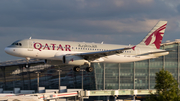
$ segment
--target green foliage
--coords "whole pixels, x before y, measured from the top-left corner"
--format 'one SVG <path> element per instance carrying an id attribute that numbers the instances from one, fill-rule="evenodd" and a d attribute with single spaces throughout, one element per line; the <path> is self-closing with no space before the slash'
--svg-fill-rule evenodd
<path id="1" fill-rule="evenodd" d="M 156 92 L 155 94 L 151 94 L 150 97 L 147 98 L 147 101 L 180 101 L 180 91 L 178 87 L 178 83 L 176 79 L 175 81 L 175 79 L 170 72 L 166 71 L 163 68 L 162 70 L 157 73 L 156 74 L 156 78 L 155 76 L 156 81 L 156 85 L 155 86 Z"/>

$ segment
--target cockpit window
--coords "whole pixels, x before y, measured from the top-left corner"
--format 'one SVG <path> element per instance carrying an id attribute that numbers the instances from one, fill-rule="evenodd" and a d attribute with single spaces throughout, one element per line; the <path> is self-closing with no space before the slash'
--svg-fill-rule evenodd
<path id="1" fill-rule="evenodd" d="M 19 43 L 20 46 L 23 46 L 21 45 L 23 44 Z"/>
<path id="2" fill-rule="evenodd" d="M 12 43 L 12 45 L 15 45 L 15 43 Z"/>
<path id="3" fill-rule="evenodd" d="M 13 43 L 12 44 L 12 45 L 21 46 L 23 45 L 20 43 L 15 43 L 17 42 Z"/>

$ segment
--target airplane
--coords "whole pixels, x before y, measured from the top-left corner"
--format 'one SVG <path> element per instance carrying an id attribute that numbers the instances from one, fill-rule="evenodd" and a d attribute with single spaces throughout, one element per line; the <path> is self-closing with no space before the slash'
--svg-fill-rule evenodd
<path id="1" fill-rule="evenodd" d="M 74 66 L 73 70 L 76 71 L 80 71 L 80 66 L 87 66 L 85 70 L 89 72 L 93 71 L 93 68 L 91 67 L 91 63 L 99 62 L 114 63 L 122 63 L 138 61 L 154 58 L 170 54 L 168 53 L 170 52 L 159 48 L 162 41 L 165 30 L 167 23 L 167 21 L 159 21 L 139 44 L 133 46 L 123 45 L 106 44 L 102 43 L 88 43 L 84 42 L 62 41 L 57 40 L 35 39 L 27 39 L 19 40 L 14 42 L 9 46 L 5 47 L 5 52 L 8 54 L 19 57 L 23 57 L 27 59 L 27 61 L 31 58 L 44 59 L 48 64 L 48 61 L 52 61 L 51 62 L 55 61 L 60 64 L 72 65 Z"/>

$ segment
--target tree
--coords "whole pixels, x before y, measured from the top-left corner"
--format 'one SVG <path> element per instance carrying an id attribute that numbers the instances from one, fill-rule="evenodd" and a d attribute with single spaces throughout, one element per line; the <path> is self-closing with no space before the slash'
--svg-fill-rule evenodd
<path id="1" fill-rule="evenodd" d="M 155 81 L 156 79 L 156 84 L 155 86 L 156 92 L 155 94 L 151 94 L 150 97 L 147 98 L 147 101 L 180 101 L 180 91 L 178 87 L 178 83 L 172 75 L 171 73 L 163 69 L 157 73 L 156 74 Z"/>

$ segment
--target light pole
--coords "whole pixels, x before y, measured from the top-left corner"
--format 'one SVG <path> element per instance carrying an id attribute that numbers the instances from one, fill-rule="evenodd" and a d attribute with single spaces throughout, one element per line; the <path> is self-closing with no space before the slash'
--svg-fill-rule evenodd
<path id="1" fill-rule="evenodd" d="M 79 70 L 82 71 L 82 91 L 84 91 L 83 88 L 83 71 L 86 71 L 83 69 Z M 81 95 L 81 100 L 83 101 L 83 95 Z"/>
<path id="2" fill-rule="evenodd" d="M 82 91 L 83 89 L 83 71 L 86 71 L 83 69 L 79 70 L 82 71 Z"/>
<path id="3" fill-rule="evenodd" d="M 42 72 L 36 71 L 38 72 L 34 72 L 37 73 L 37 91 L 39 94 L 39 74 Z"/>
<path id="4" fill-rule="evenodd" d="M 60 84 L 60 72 L 63 70 L 57 70 L 59 73 L 59 93 L 61 93 Z"/>

